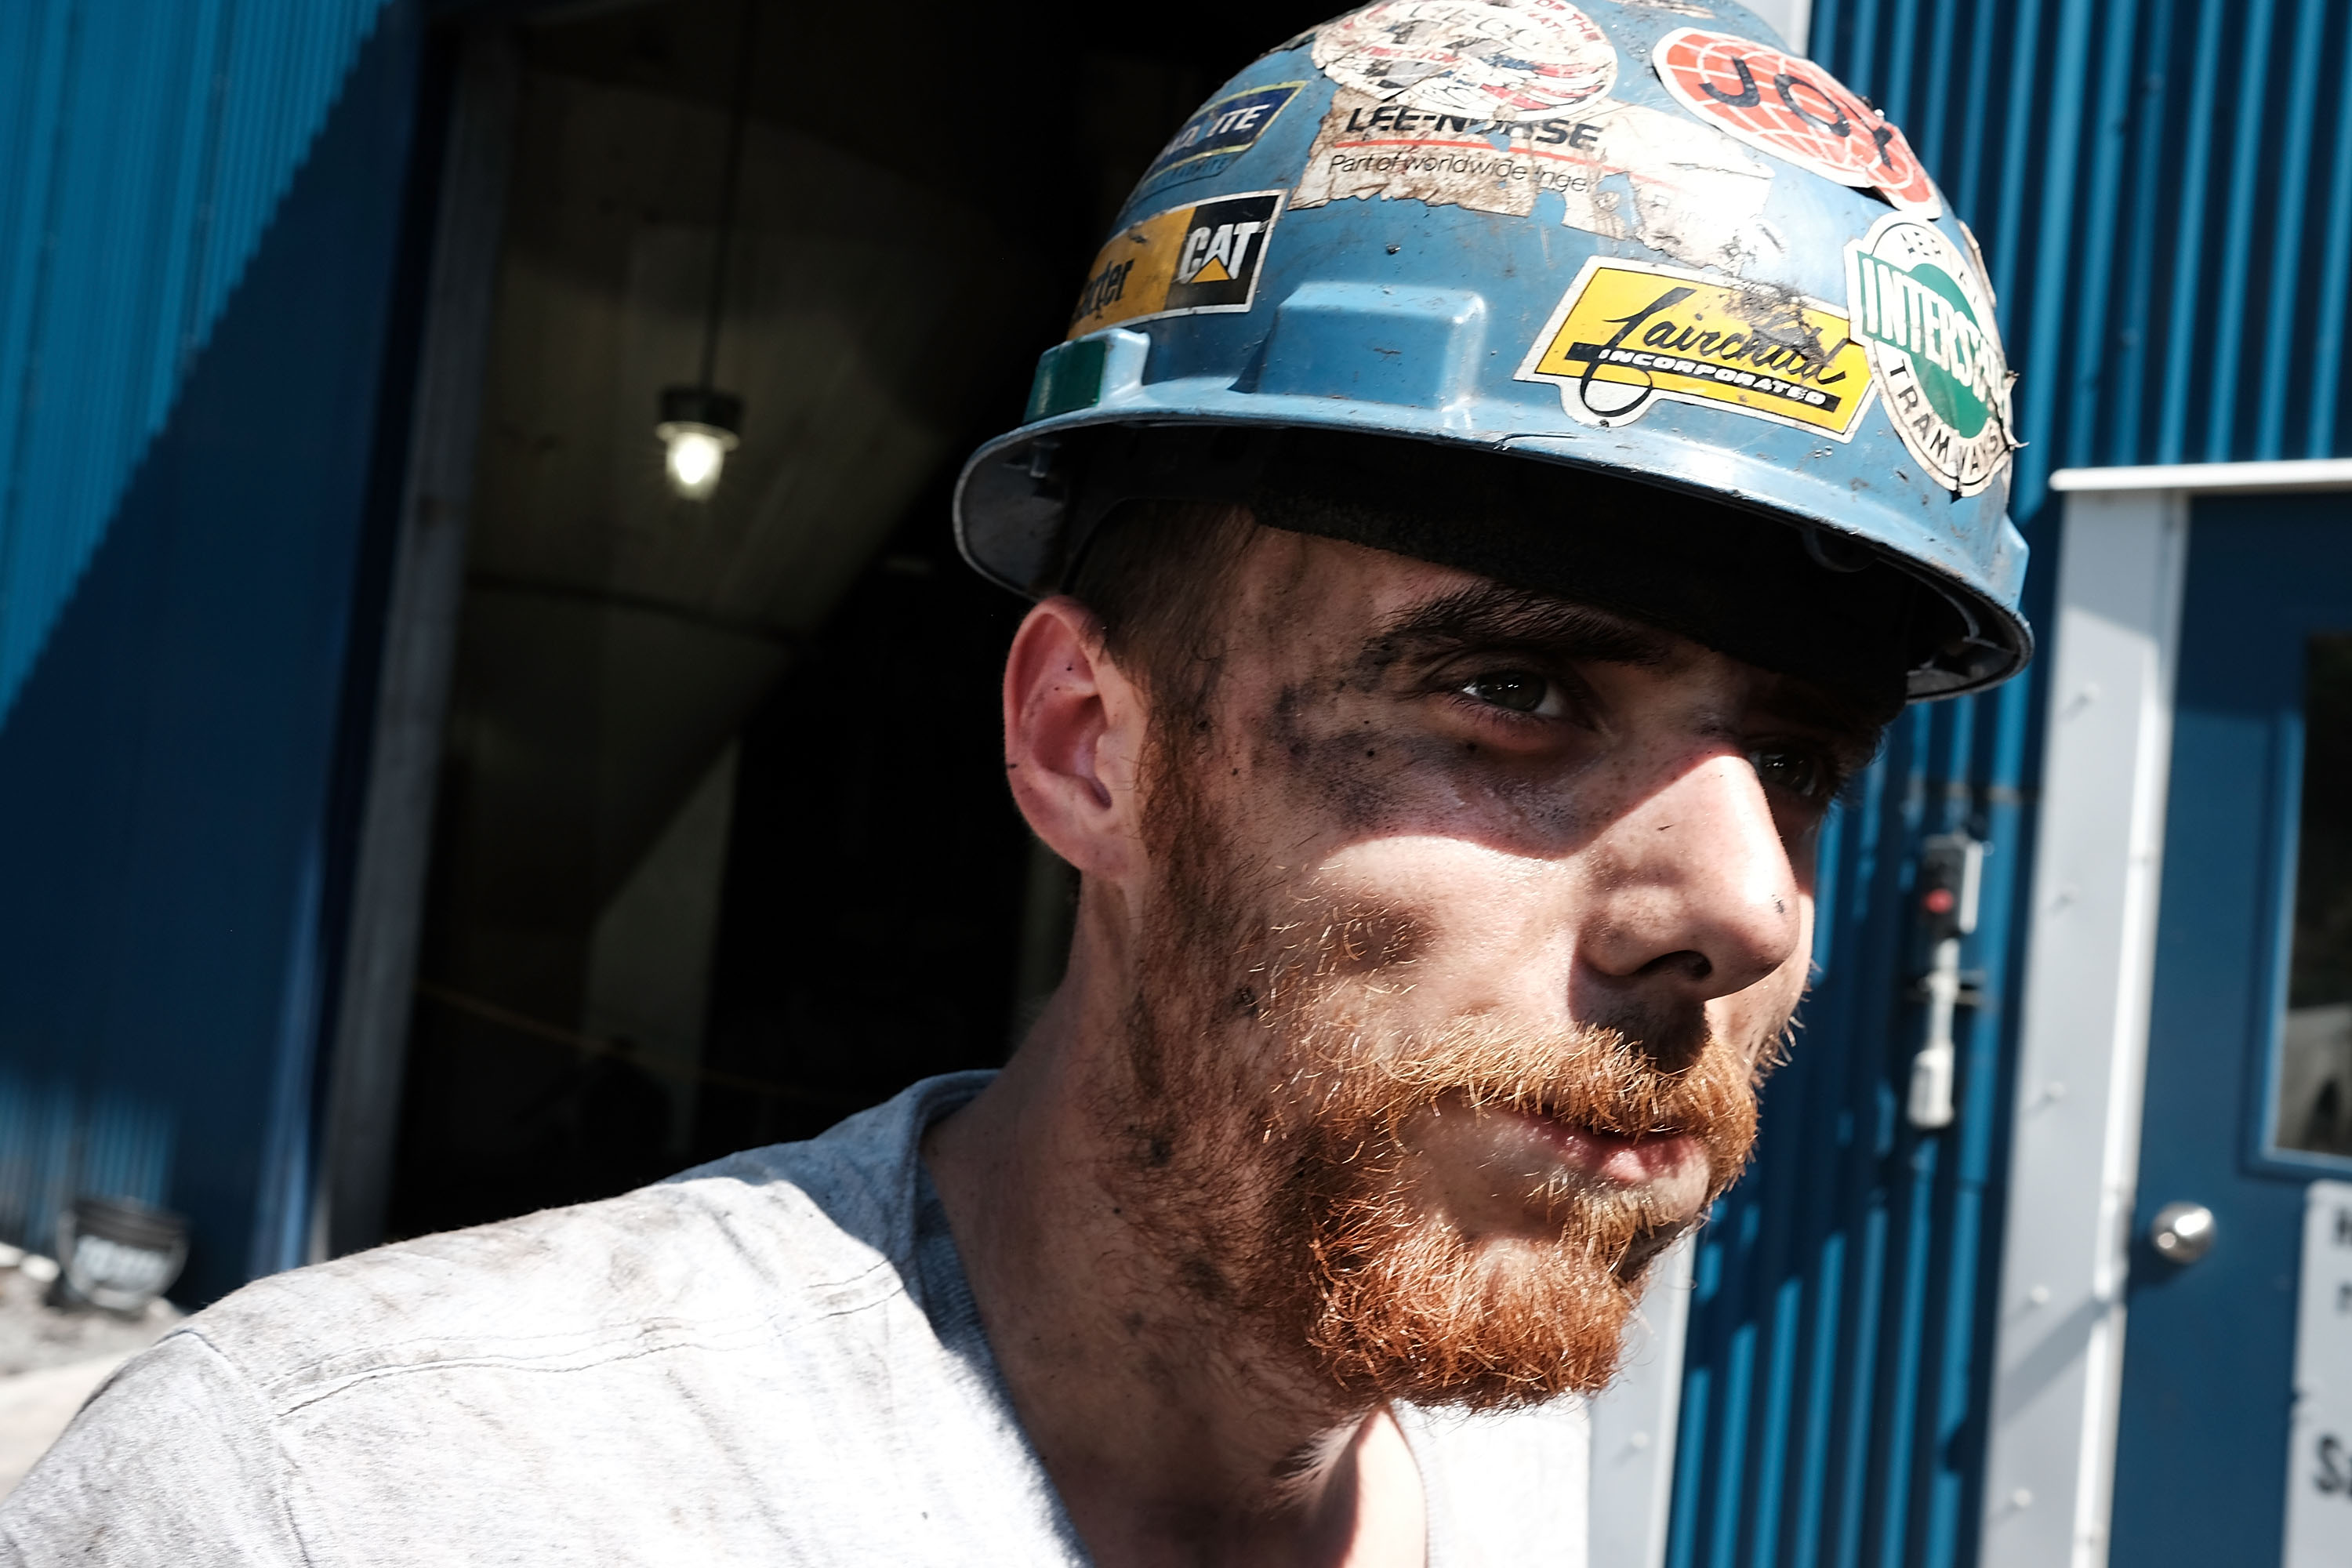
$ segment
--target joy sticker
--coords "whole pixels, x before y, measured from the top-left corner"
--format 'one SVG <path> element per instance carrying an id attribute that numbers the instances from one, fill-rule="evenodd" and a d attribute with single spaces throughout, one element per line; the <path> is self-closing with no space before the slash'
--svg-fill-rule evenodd
<path id="1" fill-rule="evenodd" d="M 1653 64 L 1670 94 L 1696 115 L 1749 144 L 1840 184 L 1880 191 L 1897 209 L 1932 219 L 1943 211 L 1938 193 L 1899 129 L 1818 65 L 1759 42 L 1695 28 L 1683 28 L 1661 37 L 1652 52 Z"/>

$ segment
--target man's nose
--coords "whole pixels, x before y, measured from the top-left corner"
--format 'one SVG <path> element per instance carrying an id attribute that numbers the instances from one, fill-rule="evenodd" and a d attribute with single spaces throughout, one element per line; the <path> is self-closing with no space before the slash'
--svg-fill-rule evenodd
<path id="1" fill-rule="evenodd" d="M 1694 762 L 1619 818 L 1608 833 L 1579 943 L 1580 963 L 1609 981 L 1646 993 L 1653 1000 L 1704 1001 L 1744 990 L 1779 970 L 1794 953 L 1804 931 L 1796 878 L 1759 778 L 1744 756 L 1721 753 Z"/>

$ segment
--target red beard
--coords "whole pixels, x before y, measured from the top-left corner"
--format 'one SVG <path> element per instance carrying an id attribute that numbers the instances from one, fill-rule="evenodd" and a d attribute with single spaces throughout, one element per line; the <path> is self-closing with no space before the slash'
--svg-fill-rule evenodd
<path id="1" fill-rule="evenodd" d="M 1428 1119 L 1508 1108 L 1627 1136 L 1683 1132 L 1706 1152 L 1709 1202 L 1738 1176 L 1754 1141 L 1759 1067 L 1748 1052 L 1708 1036 L 1696 1013 L 1638 1037 L 1620 1027 L 1517 1032 L 1482 1016 L 1417 1030 L 1382 1022 L 1381 994 L 1423 944 L 1422 924 L 1403 910 L 1326 910 L 1276 924 L 1274 889 L 1253 887 L 1182 788 L 1157 791 L 1163 881 L 1143 935 L 1118 1114 L 1126 1135 L 1112 1183 L 1188 1292 L 1247 1323 L 1266 1350 L 1354 1403 L 1391 1399 L 1483 1409 L 1522 1405 L 1607 1384 L 1652 1259 L 1693 1222 L 1655 1212 L 1643 1193 L 1561 1171 L 1526 1197 L 1535 1223 L 1524 1239 L 1475 1238 L 1416 1198 L 1413 1131 Z"/>

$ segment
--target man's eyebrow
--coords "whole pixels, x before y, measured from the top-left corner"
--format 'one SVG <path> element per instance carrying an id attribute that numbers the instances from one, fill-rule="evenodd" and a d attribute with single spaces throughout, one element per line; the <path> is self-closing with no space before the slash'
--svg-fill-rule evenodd
<path id="1" fill-rule="evenodd" d="M 1437 654 L 1483 647 L 1536 647 L 1555 657 L 1643 666 L 1666 663 L 1673 647 L 1667 635 L 1600 609 L 1549 594 L 1491 584 L 1469 586 L 1412 607 L 1366 639 L 1366 658 L 1383 664 L 1400 654 Z"/>
<path id="2" fill-rule="evenodd" d="M 1883 742 L 1887 721 L 1861 710 L 1853 701 L 1837 696 L 1812 681 L 1784 675 L 1763 695 L 1759 706 L 1767 716 L 1821 732 L 1828 739 L 1841 776 L 1849 777 L 1869 764 Z"/>

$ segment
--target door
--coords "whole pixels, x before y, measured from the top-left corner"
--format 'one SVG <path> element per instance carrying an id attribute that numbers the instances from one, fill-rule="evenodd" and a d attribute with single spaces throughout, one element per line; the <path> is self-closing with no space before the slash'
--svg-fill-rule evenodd
<path id="1" fill-rule="evenodd" d="M 2328 1357 L 2352 1363 L 2352 1298 L 2298 1300 L 2300 1285 L 2343 1265 L 2326 1250 L 2352 1248 L 2352 1212 L 2334 1242 L 2332 1207 L 2352 1173 L 2352 496 L 2321 495 L 2200 498 L 2192 508 L 2177 667 L 2176 702 L 2123 1369 L 2109 1563 L 2137 1568 L 2352 1565 L 2352 1468 L 2335 1458 L 2352 1439 L 2352 1400 L 2314 1383 Z M 2169 1205 L 2210 1210 L 2209 1232 L 2189 1222 L 2156 1239 Z M 2307 1394 L 2299 1417 L 2294 1405 L 2299 1368 Z"/>

